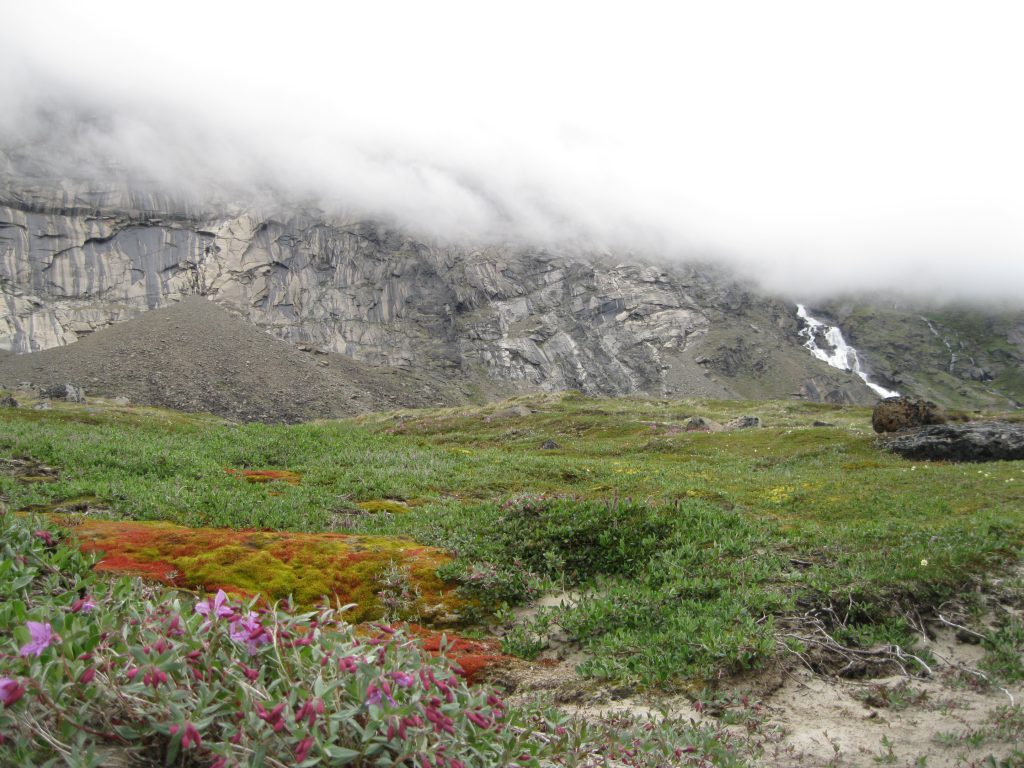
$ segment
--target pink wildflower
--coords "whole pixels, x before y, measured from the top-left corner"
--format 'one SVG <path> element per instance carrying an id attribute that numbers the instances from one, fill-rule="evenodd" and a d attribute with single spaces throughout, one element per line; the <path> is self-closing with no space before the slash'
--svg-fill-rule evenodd
<path id="1" fill-rule="evenodd" d="M 314 741 L 312 737 L 306 737 L 300 741 L 296 747 L 295 754 L 295 760 L 299 763 L 303 762 L 306 758 L 313 745 Z"/>
<path id="2" fill-rule="evenodd" d="M 284 703 L 280 703 L 271 710 L 269 712 L 257 702 L 256 705 L 257 716 L 272 726 L 276 734 L 287 727 L 282 715 L 285 705 Z"/>
<path id="3" fill-rule="evenodd" d="M 9 707 L 19 700 L 25 694 L 25 687 L 12 678 L 0 678 L 0 701 L 5 707 Z"/>
<path id="4" fill-rule="evenodd" d="M 251 682 L 255 682 L 259 677 L 259 670 L 255 668 L 251 668 L 240 661 L 238 663 L 245 677 Z"/>
<path id="5" fill-rule="evenodd" d="M 49 531 L 43 530 L 36 530 L 33 535 L 44 541 L 47 547 L 55 547 L 55 542 L 52 535 Z"/>
<path id="6" fill-rule="evenodd" d="M 399 671 L 395 671 L 390 674 L 391 678 L 395 681 L 396 684 L 403 688 L 409 688 L 415 683 L 415 677 L 411 674 L 406 673 Z"/>
<path id="7" fill-rule="evenodd" d="M 270 642 L 270 637 L 265 627 L 261 624 L 257 613 L 251 611 L 246 618 L 238 618 L 230 624 L 229 634 L 232 640 L 246 645 L 250 655 L 254 655 L 259 647 Z"/>
<path id="8" fill-rule="evenodd" d="M 198 731 L 191 722 L 186 721 L 184 729 L 184 734 L 182 740 L 182 749 L 189 749 L 193 744 L 196 746 L 201 746 L 201 737 Z"/>
<path id="9" fill-rule="evenodd" d="M 226 618 L 234 616 L 234 609 L 228 603 L 228 596 L 221 588 L 214 598 L 197 603 L 194 610 L 198 613 L 210 619 L 215 618 Z M 209 622 L 203 625 L 208 626 Z"/>
<path id="10" fill-rule="evenodd" d="M 88 595 L 85 597 L 76 599 L 71 606 L 71 612 L 76 613 L 89 613 L 96 608 L 96 604 L 91 599 Z"/>
<path id="11" fill-rule="evenodd" d="M 380 687 L 372 681 L 367 688 L 366 699 L 367 705 L 379 705 L 384 697 L 386 698 L 390 705 L 395 706 L 397 705 L 391 694 L 390 687 L 386 681 L 381 681 Z"/>
<path id="12" fill-rule="evenodd" d="M 168 674 L 154 667 L 144 673 L 143 680 L 143 685 L 150 686 L 155 690 L 162 684 L 167 683 L 168 679 Z"/>
<path id="13" fill-rule="evenodd" d="M 43 651 L 53 643 L 60 641 L 60 637 L 53 632 L 52 627 L 49 623 L 43 623 L 30 621 L 25 624 L 29 631 L 31 638 L 30 642 L 21 647 L 19 652 L 21 656 L 28 656 L 33 654 L 37 656 L 41 655 Z"/>

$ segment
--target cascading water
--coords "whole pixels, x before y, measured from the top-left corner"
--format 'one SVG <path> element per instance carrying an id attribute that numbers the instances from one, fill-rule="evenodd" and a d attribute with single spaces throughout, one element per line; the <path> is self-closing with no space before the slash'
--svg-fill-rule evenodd
<path id="1" fill-rule="evenodd" d="M 800 336 L 805 339 L 804 346 L 818 359 L 835 368 L 855 373 L 873 391 L 882 398 L 900 396 L 899 392 L 887 389 L 870 381 L 868 374 L 863 370 L 857 351 L 846 343 L 841 331 L 838 327 L 829 325 L 809 315 L 804 305 L 797 304 L 797 315 L 804 322 L 804 326 L 799 332 Z M 817 340 L 820 335 L 832 350 L 831 352 L 820 347 Z"/>
<path id="2" fill-rule="evenodd" d="M 921 319 L 925 322 L 932 333 L 943 342 L 950 354 L 950 359 L 948 367 L 949 374 L 955 374 L 955 366 L 958 360 L 958 358 L 950 342 L 943 336 L 939 332 L 934 325 L 928 318 L 921 316 Z"/>

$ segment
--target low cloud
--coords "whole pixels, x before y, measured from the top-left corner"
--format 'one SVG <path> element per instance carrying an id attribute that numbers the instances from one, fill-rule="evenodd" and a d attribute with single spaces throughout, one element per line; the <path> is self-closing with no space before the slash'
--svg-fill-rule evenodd
<path id="1" fill-rule="evenodd" d="M 1024 70 L 1024 52 L 1014 39 L 1013 4 L 987 4 L 967 18 L 940 3 L 865 3 L 845 9 L 812 2 L 694 4 L 668 13 L 655 3 L 622 10 L 587 5 L 373 4 L 373 8 L 325 10 L 315 4 L 177 4 L 172 12 L 116 1 L 88 7 L 70 2 L 7 9 L 0 33 L 0 146 L 19 147 L 70 175 L 109 174 L 113 165 L 182 195 L 255 198 L 266 191 L 336 209 L 392 218 L 441 237 L 583 243 L 646 255 L 720 262 L 785 295 L 811 299 L 853 291 L 890 291 L 932 298 L 1024 301 L 1024 109 L 1016 95 L 1016 74 Z"/>

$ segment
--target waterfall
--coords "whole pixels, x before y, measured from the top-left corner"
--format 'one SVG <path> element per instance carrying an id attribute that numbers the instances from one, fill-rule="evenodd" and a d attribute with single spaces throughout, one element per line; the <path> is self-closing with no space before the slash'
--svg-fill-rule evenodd
<path id="1" fill-rule="evenodd" d="M 928 318 L 921 316 L 921 319 L 925 322 L 932 333 L 944 343 L 950 354 L 950 359 L 948 369 L 950 374 L 954 374 L 955 365 L 958 359 L 956 354 L 952 346 L 946 338 L 941 335 L 934 325 Z"/>
<path id="2" fill-rule="evenodd" d="M 900 392 L 889 390 L 872 382 L 867 374 L 863 369 L 856 349 L 847 344 L 838 326 L 831 326 L 809 315 L 804 305 L 797 304 L 797 315 L 804 322 L 804 326 L 799 332 L 800 336 L 805 339 L 804 346 L 818 359 L 835 368 L 854 373 L 881 398 L 899 396 Z M 833 351 L 828 351 L 819 346 L 817 340 L 820 335 Z"/>

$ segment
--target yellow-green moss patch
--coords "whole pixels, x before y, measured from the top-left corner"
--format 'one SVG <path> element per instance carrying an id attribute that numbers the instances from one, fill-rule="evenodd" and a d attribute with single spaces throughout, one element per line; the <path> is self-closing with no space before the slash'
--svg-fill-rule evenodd
<path id="1" fill-rule="evenodd" d="M 357 506 L 365 511 L 370 513 L 385 512 L 400 514 L 407 513 L 410 509 L 409 505 L 404 502 L 388 499 L 380 499 L 361 502 L 357 502 Z"/>
<path id="2" fill-rule="evenodd" d="M 97 565 L 98 570 L 139 575 L 182 587 L 225 590 L 248 595 L 258 594 L 270 602 L 292 596 L 300 606 L 312 606 L 324 597 L 357 605 L 346 617 L 352 622 L 378 618 L 384 613 L 376 592 L 380 590 L 379 576 L 393 563 L 407 569 L 410 586 L 420 595 L 408 612 L 412 615 L 451 615 L 460 605 L 451 586 L 436 576 L 437 568 L 451 560 L 441 549 L 422 547 L 406 537 L 276 532 L 207 528 L 189 528 L 161 522 L 133 522 L 69 519 L 84 551 L 102 552 L 103 557 Z"/>

